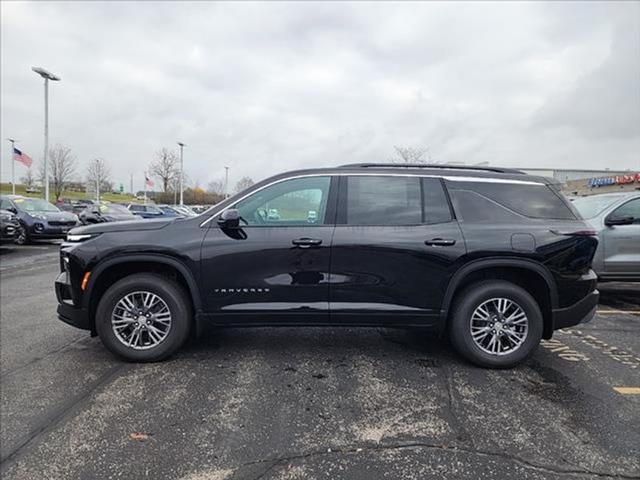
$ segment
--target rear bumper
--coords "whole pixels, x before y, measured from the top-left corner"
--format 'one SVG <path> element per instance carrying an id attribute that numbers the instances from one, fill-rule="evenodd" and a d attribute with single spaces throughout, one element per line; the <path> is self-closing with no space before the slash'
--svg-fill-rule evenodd
<path id="1" fill-rule="evenodd" d="M 599 290 L 594 290 L 579 301 L 569 307 L 560 309 L 554 309 L 552 312 L 553 330 L 573 326 L 582 323 L 587 323 L 594 317 L 599 299 Z"/>
<path id="2" fill-rule="evenodd" d="M 67 272 L 61 272 L 55 280 L 55 286 L 56 296 L 59 303 L 57 309 L 58 318 L 62 321 L 77 328 L 85 330 L 92 330 L 92 328 L 88 313 L 86 309 L 76 307 L 73 303 L 70 285 Z"/>

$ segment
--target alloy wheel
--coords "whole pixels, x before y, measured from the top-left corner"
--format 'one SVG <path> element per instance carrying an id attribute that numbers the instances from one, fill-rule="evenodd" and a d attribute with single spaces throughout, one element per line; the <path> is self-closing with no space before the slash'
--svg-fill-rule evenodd
<path id="1" fill-rule="evenodd" d="M 485 353 L 498 356 L 510 354 L 520 348 L 527 338 L 529 326 L 528 318 L 522 307 L 512 300 L 505 298 L 492 298 L 479 305 L 472 314 L 470 324 L 470 333 L 475 344 Z"/>
<path id="2" fill-rule="evenodd" d="M 137 350 L 147 350 L 155 347 L 165 340 L 171 328 L 172 322 L 172 315 L 165 301 L 159 295 L 146 291 L 137 291 L 126 295 L 117 302 L 113 310 L 111 318 L 112 330 L 118 340 L 127 347 Z"/>

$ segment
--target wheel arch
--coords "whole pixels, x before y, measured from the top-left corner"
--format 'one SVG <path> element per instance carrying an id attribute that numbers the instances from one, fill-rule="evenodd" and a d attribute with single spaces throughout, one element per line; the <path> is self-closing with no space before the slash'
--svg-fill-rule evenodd
<path id="1" fill-rule="evenodd" d="M 506 258 L 488 258 L 475 260 L 463 266 L 454 273 L 447 287 L 443 300 L 441 310 L 441 319 L 444 331 L 449 320 L 449 314 L 456 295 L 465 287 L 480 280 L 492 279 L 505 280 L 509 281 L 524 288 L 532 294 L 540 306 L 544 321 L 543 338 L 551 338 L 553 330 L 552 310 L 558 307 L 558 295 L 556 283 L 551 273 L 546 267 L 535 261 L 519 258 Z"/>
<path id="2" fill-rule="evenodd" d="M 92 335 L 96 335 L 95 324 L 95 314 L 100 300 L 106 291 L 114 282 L 131 274 L 145 272 L 153 272 L 167 275 L 177 281 L 185 290 L 191 302 L 194 314 L 194 319 L 198 317 L 197 313 L 202 309 L 202 303 L 197 281 L 189 268 L 181 261 L 168 255 L 148 254 L 131 254 L 103 261 L 91 270 L 91 276 L 84 294 L 84 305 L 89 315 Z"/>

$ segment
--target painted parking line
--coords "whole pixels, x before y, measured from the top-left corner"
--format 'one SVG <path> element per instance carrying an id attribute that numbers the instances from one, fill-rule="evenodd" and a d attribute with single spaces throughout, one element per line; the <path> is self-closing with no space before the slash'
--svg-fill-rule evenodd
<path id="1" fill-rule="evenodd" d="M 613 387 L 614 390 L 619 393 L 625 395 L 640 395 L 640 387 Z"/>

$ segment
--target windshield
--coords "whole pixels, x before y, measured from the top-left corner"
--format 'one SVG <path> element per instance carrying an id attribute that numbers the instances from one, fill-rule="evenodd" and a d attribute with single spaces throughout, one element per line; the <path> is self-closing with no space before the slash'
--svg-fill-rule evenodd
<path id="1" fill-rule="evenodd" d="M 21 209 L 28 212 L 58 212 L 60 211 L 57 207 L 50 203 L 42 199 L 22 198 L 14 199 L 14 203 Z"/>
<path id="2" fill-rule="evenodd" d="M 575 199 L 572 203 L 582 216 L 584 218 L 590 219 L 598 215 L 610 205 L 622 198 L 625 195 L 594 195 L 592 196 L 582 197 Z"/>
<path id="3" fill-rule="evenodd" d="M 113 204 L 105 205 L 104 204 L 99 207 L 101 214 L 113 214 L 130 216 L 134 216 L 126 207 L 119 205 L 111 205 Z"/>

